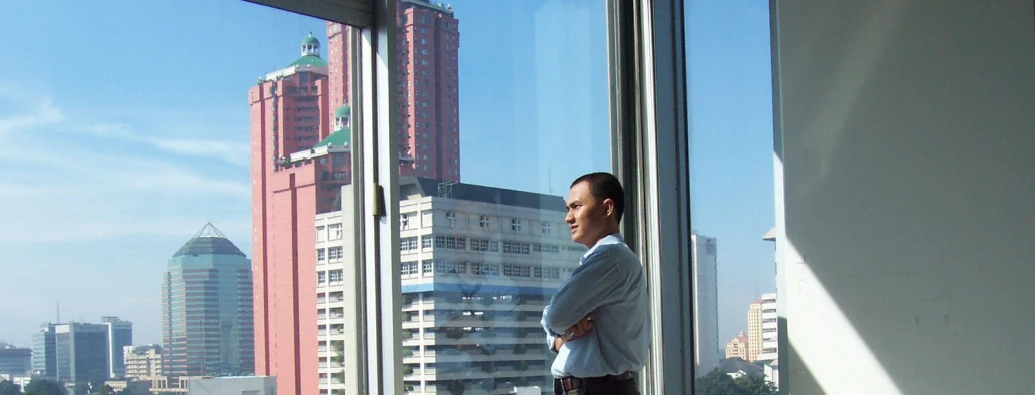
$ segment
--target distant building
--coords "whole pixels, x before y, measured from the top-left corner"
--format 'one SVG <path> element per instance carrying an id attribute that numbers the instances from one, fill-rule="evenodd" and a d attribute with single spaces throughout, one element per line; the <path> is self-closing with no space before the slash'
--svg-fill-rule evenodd
<path id="1" fill-rule="evenodd" d="M 691 235 L 692 289 L 693 293 L 694 333 L 695 355 L 696 375 L 700 377 L 715 369 L 720 364 L 720 342 L 718 332 L 718 298 L 717 275 L 717 243 L 715 238 L 703 236 L 695 233 Z"/>
<path id="2" fill-rule="evenodd" d="M 130 395 L 150 395 L 151 381 L 124 379 L 119 379 L 117 380 L 111 380 L 105 381 L 105 385 L 109 386 L 115 392 L 121 395 L 123 395 L 123 390 Z"/>
<path id="3" fill-rule="evenodd" d="M 248 376 L 246 377 L 195 378 L 186 382 L 186 395 L 227 395 L 231 394 L 252 395 L 276 395 L 276 381 L 275 377 L 267 376 Z"/>
<path id="4" fill-rule="evenodd" d="M 123 348 L 123 358 L 125 369 L 125 377 L 142 379 L 162 375 L 161 365 L 162 349 L 160 345 L 143 345 L 141 346 L 127 346 Z"/>
<path id="5" fill-rule="evenodd" d="M 100 324 L 80 323 L 73 322 L 65 324 L 57 324 L 54 328 L 56 360 L 56 380 L 71 383 L 86 383 L 108 379 L 108 326 Z"/>
<path id="6" fill-rule="evenodd" d="M 718 369 L 735 379 L 745 376 L 756 377 L 762 377 L 764 374 L 763 367 L 759 365 L 748 362 L 738 357 L 724 359 Z"/>
<path id="7" fill-rule="evenodd" d="M 251 374 L 254 370 L 254 356 L 252 284 L 251 261 L 229 240 L 211 224 L 207 224 L 182 246 L 169 260 L 163 286 L 163 332 L 162 373 L 174 377 L 186 376 Z"/>
<path id="8" fill-rule="evenodd" d="M 747 357 L 749 341 L 747 335 L 746 337 L 742 331 L 740 334 L 729 342 L 726 347 L 725 357 L 726 359 L 735 358 L 746 359 Z"/>
<path id="9" fill-rule="evenodd" d="M 31 362 L 33 375 L 50 380 L 56 380 L 57 373 L 56 366 L 56 347 L 55 330 L 56 324 L 44 323 L 34 336 L 33 345 L 33 350 Z"/>
<path id="10" fill-rule="evenodd" d="M 32 350 L 27 348 L 19 348 L 9 344 L 4 343 L 0 343 L 0 374 L 5 374 L 15 376 L 28 374 L 32 368 Z"/>
<path id="11" fill-rule="evenodd" d="M 760 302 L 761 314 L 761 329 L 760 333 L 761 347 L 757 356 L 753 361 L 772 361 L 777 359 L 778 355 L 778 325 L 777 302 L 777 295 L 773 293 L 762 295 Z"/>
<path id="12" fill-rule="evenodd" d="M 132 344 L 132 322 L 124 321 L 116 317 L 102 317 L 101 322 L 107 328 L 108 350 L 107 360 L 109 361 L 108 368 L 108 378 L 119 378 L 125 376 L 125 367 L 123 357 L 123 348 Z"/>
<path id="13" fill-rule="evenodd" d="M 746 360 L 751 361 L 756 360 L 762 349 L 762 300 L 758 299 L 751 303 L 748 310 L 748 348 Z"/>

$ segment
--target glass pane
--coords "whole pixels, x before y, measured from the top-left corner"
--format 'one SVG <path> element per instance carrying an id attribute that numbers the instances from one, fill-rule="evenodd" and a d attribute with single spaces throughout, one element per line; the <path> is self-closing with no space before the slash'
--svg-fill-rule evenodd
<path id="1" fill-rule="evenodd" d="M 399 208 L 401 229 L 402 323 L 404 390 L 410 394 L 552 393 L 551 365 L 556 354 L 549 350 L 541 320 L 549 298 L 578 265 L 587 248 L 573 242 L 565 218 L 565 201 L 571 181 L 585 173 L 610 170 L 610 157 L 605 0 L 496 1 L 463 0 L 446 7 L 415 1 L 401 1 L 398 20 L 398 82 L 401 102 L 398 123 L 403 142 Z"/>
<path id="2" fill-rule="evenodd" d="M 777 325 L 774 248 L 771 231 L 775 223 L 773 173 L 772 102 L 768 3 L 708 0 L 687 2 L 685 18 L 688 74 L 691 208 L 693 232 L 691 245 L 694 279 L 696 390 L 697 395 L 724 395 L 733 386 L 742 387 L 745 394 L 774 394 L 778 386 Z"/>
<path id="3" fill-rule="evenodd" d="M 20 279 L 0 287 L 0 338 L 20 348 L 33 347 L 29 368 L 19 364 L 11 373 L 17 381 L 32 370 L 35 386 L 47 380 L 66 382 L 80 393 L 111 377 L 135 378 L 143 385 L 177 392 L 197 376 L 277 376 L 209 382 L 208 388 L 245 387 L 216 393 L 236 393 L 277 386 L 280 394 L 317 393 L 320 379 L 330 373 L 317 367 L 330 358 L 319 318 L 341 314 L 341 296 L 325 289 L 343 281 L 343 271 L 327 267 L 348 257 L 353 224 L 339 221 L 342 187 L 350 181 L 349 115 L 343 38 L 323 21 L 240 1 L 200 2 L 95 3 L 42 1 L 5 5 L 6 18 L 0 29 L 5 37 L 35 37 L 2 41 L 4 59 L 24 59 L 0 64 L 0 163 L 12 170 L 0 176 L 0 250 L 4 251 L 4 277 Z M 124 355 L 123 346 L 137 345 Z"/>

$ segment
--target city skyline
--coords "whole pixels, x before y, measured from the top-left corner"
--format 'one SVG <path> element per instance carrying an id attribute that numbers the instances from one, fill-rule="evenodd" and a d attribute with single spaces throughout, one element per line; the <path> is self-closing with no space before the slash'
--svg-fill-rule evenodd
<path id="1" fill-rule="evenodd" d="M 215 222 L 246 252 L 250 252 L 247 109 L 242 91 L 297 52 L 298 41 L 310 32 L 322 32 L 324 22 L 248 4 L 231 2 L 177 7 L 168 4 L 52 7 L 21 3 L 14 7 L 27 17 L 0 29 L 10 36 L 48 18 L 52 27 L 30 43 L 3 43 L 0 53 L 26 56 L 41 53 L 64 32 L 112 21 L 110 28 L 78 35 L 56 61 L 30 68 L 20 64 L 0 66 L 5 75 L 19 75 L 22 82 L 0 80 L 0 101 L 10 105 L 0 112 L 0 162 L 29 170 L 0 176 L 0 199 L 7 207 L 0 214 L 20 226 L 0 232 L 0 250 L 9 251 L 10 272 L 36 285 L 15 285 L 0 292 L 0 317 L 12 324 L 0 328 L 0 339 L 27 347 L 35 327 L 52 318 L 54 305 L 61 301 L 64 321 L 115 313 L 134 322 L 140 343 L 160 342 L 159 281 L 165 260 L 200 223 Z M 588 130 L 606 129 L 606 86 L 577 85 L 603 98 L 589 105 L 595 123 L 581 125 L 566 119 L 562 110 L 544 111 L 549 100 L 508 86 L 485 90 L 501 75 L 478 70 L 487 61 L 474 54 L 508 57 L 521 48 L 495 48 L 489 43 L 520 28 L 503 16 L 512 12 L 534 15 L 534 5 L 453 3 L 463 36 L 459 58 L 462 168 L 465 182 L 563 195 L 580 162 L 608 170 L 608 142 L 593 142 L 588 150 L 568 156 L 566 147 L 582 144 Z M 694 228 L 719 240 L 720 340 L 745 327 L 741 305 L 772 287 L 772 247 L 760 238 L 772 225 L 770 108 L 755 103 L 752 128 L 730 111 L 708 109 L 733 100 L 699 85 L 690 91 L 693 123 L 697 145 L 722 145 L 715 140 L 748 135 L 759 141 L 749 148 L 695 152 Z M 766 48 L 748 42 L 764 55 L 765 63 L 743 61 L 716 84 L 750 85 L 762 94 L 753 101 L 769 101 L 768 26 L 767 17 L 744 12 L 707 23 L 755 23 Z M 75 64 L 89 74 L 109 69 L 110 59 L 91 59 L 89 52 L 131 52 L 137 55 L 120 60 L 120 73 L 138 89 L 80 77 L 61 64 Z M 703 60 L 701 53 L 737 51 L 710 43 L 690 52 L 690 78 L 728 65 L 717 59 Z M 727 179 L 716 170 L 702 172 L 725 157 L 746 159 L 727 173 L 752 175 L 742 181 Z M 151 27 L 137 18 L 161 14 L 197 28 L 186 32 L 173 25 Z M 603 52 L 590 59 L 569 59 L 572 68 L 593 64 L 591 74 L 607 76 Z M 548 145 L 544 125 L 573 130 L 572 137 Z M 235 29 L 257 20 L 270 23 L 272 28 L 242 33 Z M 201 80 L 190 89 L 183 89 L 173 76 L 184 74 Z M 734 286 L 731 273 L 768 271 Z M 526 141 L 517 139 L 516 125 L 524 125 L 540 137 Z M 247 39 L 264 42 L 256 52 L 236 47 Z M 540 119 L 527 124 L 514 120 L 519 114 L 537 112 Z M 510 69 L 503 78 L 529 78 L 531 71 Z M 603 29 L 603 7 L 586 11 L 599 25 Z M 44 274 L 55 272 L 75 282 L 48 282 Z M 538 153 L 529 162 L 510 151 Z M 125 276 L 143 279 L 137 284 L 121 284 Z M 128 42 L 115 46 L 111 37 L 125 37 Z M 56 174 L 75 175 L 58 184 Z M 490 34 L 501 23 L 509 30 Z M 498 107 L 507 108 L 500 123 Z M 510 167 L 530 169 L 526 175 Z M 73 16 L 92 16 L 79 22 Z M 167 54 L 155 47 L 172 48 Z"/>

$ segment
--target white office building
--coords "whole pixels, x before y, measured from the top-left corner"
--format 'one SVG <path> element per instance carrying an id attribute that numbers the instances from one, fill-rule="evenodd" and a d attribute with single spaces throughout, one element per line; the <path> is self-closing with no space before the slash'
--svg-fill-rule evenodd
<path id="1" fill-rule="evenodd" d="M 761 295 L 761 299 L 762 313 L 761 311 L 762 346 L 761 351 L 757 357 L 757 361 L 773 361 L 777 360 L 778 354 L 778 325 L 777 302 L 777 295 L 773 293 Z"/>
<path id="2" fill-rule="evenodd" d="M 561 197 L 459 183 L 445 183 L 423 178 L 402 178 L 400 199 L 402 308 L 404 380 L 407 394 L 501 394 L 536 386 L 553 393 L 549 370 L 554 354 L 548 350 L 541 324 L 542 312 L 554 291 L 574 270 L 587 248 L 572 242 L 565 219 L 565 203 Z M 321 395 L 346 388 L 340 355 L 352 355 L 340 345 L 347 336 L 355 336 L 350 306 L 348 268 L 355 266 L 349 216 L 341 211 L 317 216 L 317 247 L 318 316 Z M 343 193 L 344 207 L 351 207 L 349 185 Z"/>

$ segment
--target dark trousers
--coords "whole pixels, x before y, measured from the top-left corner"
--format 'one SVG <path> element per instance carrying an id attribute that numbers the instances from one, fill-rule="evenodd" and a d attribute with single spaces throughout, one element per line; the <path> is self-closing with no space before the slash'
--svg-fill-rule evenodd
<path id="1" fill-rule="evenodd" d="M 635 379 L 629 379 L 617 381 L 604 377 L 592 378 L 581 379 L 581 385 L 576 389 L 567 392 L 563 390 L 559 379 L 554 379 L 554 393 L 557 395 L 640 395 Z"/>

